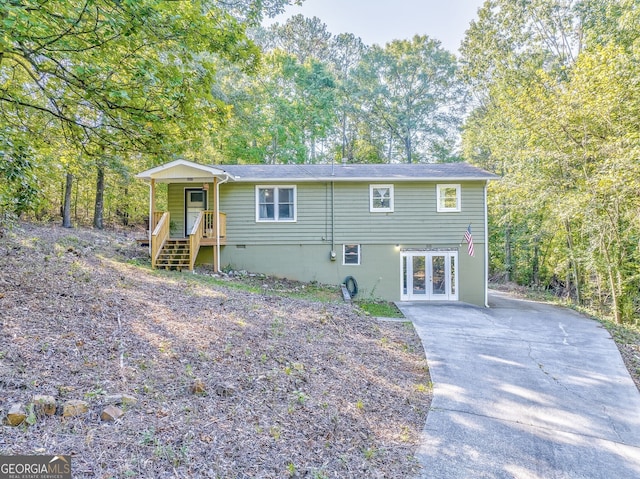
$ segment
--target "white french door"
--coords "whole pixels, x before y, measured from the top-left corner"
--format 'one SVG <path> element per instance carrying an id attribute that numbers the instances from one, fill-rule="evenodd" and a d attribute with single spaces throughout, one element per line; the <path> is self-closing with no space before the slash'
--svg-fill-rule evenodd
<path id="1" fill-rule="evenodd" d="M 401 266 L 402 270 L 401 299 L 410 301 L 421 300 L 458 300 L 457 251 L 406 251 L 401 253 Z"/>

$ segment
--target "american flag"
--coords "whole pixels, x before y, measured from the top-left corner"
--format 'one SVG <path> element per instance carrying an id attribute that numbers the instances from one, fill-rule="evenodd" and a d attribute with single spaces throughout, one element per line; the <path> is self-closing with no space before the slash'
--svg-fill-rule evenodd
<path id="1" fill-rule="evenodd" d="M 474 255 L 474 249 L 473 240 L 471 232 L 471 226 L 470 224 L 465 232 L 464 237 L 464 238 L 468 245 L 468 252 L 469 256 L 473 257 Z"/>

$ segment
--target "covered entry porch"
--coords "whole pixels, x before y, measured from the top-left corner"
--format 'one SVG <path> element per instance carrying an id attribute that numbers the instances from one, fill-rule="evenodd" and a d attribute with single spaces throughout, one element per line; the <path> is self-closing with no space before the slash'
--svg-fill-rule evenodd
<path id="1" fill-rule="evenodd" d="M 211 247 L 212 251 L 214 271 L 219 271 L 220 246 L 226 244 L 226 214 L 219 210 L 219 189 L 221 184 L 233 180 L 233 176 L 218 168 L 201 165 L 185 160 L 177 160 L 139 173 L 136 177 L 148 183 L 150 187 L 149 230 L 149 242 L 152 268 L 183 269 L 193 270 L 198 255 L 202 247 Z M 172 192 L 166 211 L 157 210 L 156 204 L 158 184 L 167 184 L 168 190 Z"/>

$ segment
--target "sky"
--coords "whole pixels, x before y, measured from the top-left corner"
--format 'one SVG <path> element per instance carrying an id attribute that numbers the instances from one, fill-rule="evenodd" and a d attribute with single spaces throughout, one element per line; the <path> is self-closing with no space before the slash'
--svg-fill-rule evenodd
<path id="1" fill-rule="evenodd" d="M 351 33 L 361 38 L 365 44 L 370 45 L 375 43 L 382 46 L 394 39 L 411 39 L 415 34 L 426 35 L 442 42 L 442 47 L 456 54 L 470 22 L 477 17 L 477 11 L 485 0 L 305 0 L 302 6 L 289 6 L 285 13 L 277 17 L 273 20 L 283 24 L 287 18 L 297 14 L 302 14 L 306 17 L 318 16 L 332 34 Z"/>

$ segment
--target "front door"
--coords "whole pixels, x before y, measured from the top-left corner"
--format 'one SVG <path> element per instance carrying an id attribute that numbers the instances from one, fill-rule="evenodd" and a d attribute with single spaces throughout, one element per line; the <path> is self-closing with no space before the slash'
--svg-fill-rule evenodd
<path id="1" fill-rule="evenodd" d="M 194 225 L 200 213 L 206 209 L 206 192 L 203 188 L 194 189 L 185 189 L 185 237 L 190 235 Z"/>
<path id="2" fill-rule="evenodd" d="M 401 300 L 457 300 L 457 251 L 406 251 L 401 254 L 402 281 Z"/>

